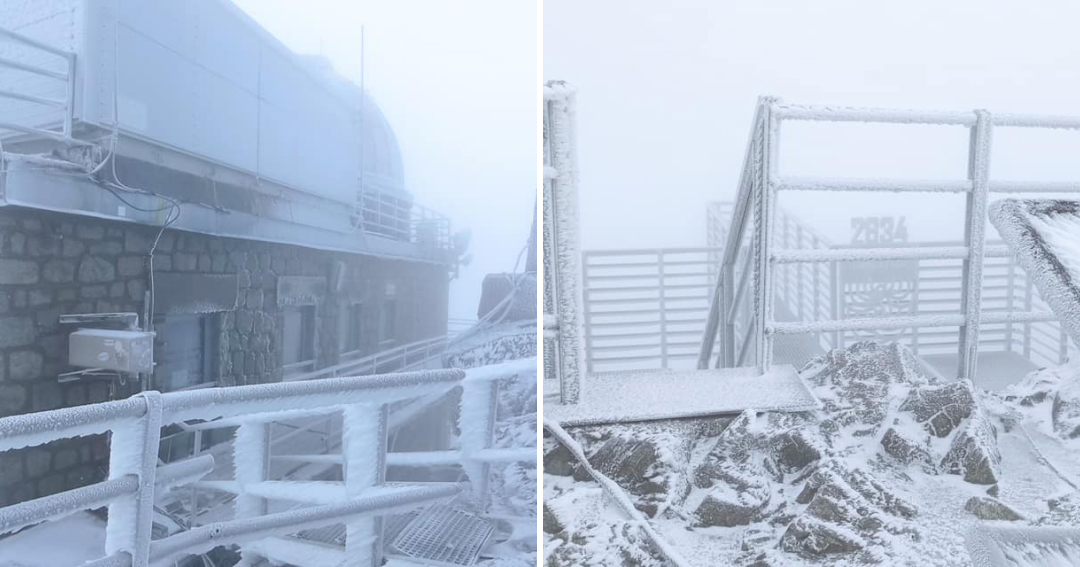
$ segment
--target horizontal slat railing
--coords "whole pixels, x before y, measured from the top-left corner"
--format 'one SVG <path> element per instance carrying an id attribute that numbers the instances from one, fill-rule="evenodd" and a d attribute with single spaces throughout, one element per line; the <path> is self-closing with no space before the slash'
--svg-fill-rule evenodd
<path id="1" fill-rule="evenodd" d="M 29 103 L 29 110 L 42 107 L 59 110 L 59 115 L 49 112 L 39 115 L 35 112 L 22 112 L 0 119 L 0 129 L 72 145 L 83 145 L 87 143 L 73 139 L 76 55 L 5 28 L 0 27 L 0 41 L 14 42 L 34 52 L 44 52 L 44 57 L 55 57 L 61 59 L 57 63 L 63 66 L 63 72 L 12 58 L 0 58 L 0 70 L 12 70 L 18 73 L 29 73 L 62 83 L 62 98 L 52 98 L 35 91 L 0 89 L 0 98 Z M 11 84 L 10 80 L 4 84 Z"/>

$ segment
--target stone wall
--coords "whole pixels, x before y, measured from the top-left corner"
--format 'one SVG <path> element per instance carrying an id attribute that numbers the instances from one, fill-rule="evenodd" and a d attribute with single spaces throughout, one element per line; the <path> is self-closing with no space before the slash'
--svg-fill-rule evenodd
<path id="1" fill-rule="evenodd" d="M 283 305 L 299 302 L 316 305 L 316 368 L 339 362 L 338 316 L 351 302 L 364 302 L 361 351 L 366 354 L 388 347 L 377 336 L 379 305 L 391 294 L 396 297 L 395 344 L 403 344 L 446 333 L 448 277 L 444 266 L 313 250 L 300 247 L 212 237 L 170 230 L 163 233 L 153 258 L 157 313 L 217 311 L 217 384 L 234 385 L 277 381 L 282 378 Z M 142 314 L 148 285 L 148 255 L 158 228 L 68 215 L 7 208 L 0 210 L 0 417 L 128 397 L 139 388 L 132 380 L 122 384 L 110 378 L 85 378 L 61 384 L 56 376 L 74 369 L 67 365 L 67 335 L 75 329 L 58 324 L 62 314 L 128 311 Z M 107 440 L 97 437 L 64 441 L 29 450 L 0 453 L 0 506 L 101 480 L 107 467 Z M 298 296 L 290 285 L 298 281 L 314 282 L 314 292 Z"/>

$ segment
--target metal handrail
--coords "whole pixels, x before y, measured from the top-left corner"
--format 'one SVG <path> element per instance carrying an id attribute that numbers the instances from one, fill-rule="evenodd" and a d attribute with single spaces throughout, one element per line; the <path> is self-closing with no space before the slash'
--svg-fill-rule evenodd
<path id="1" fill-rule="evenodd" d="M 448 339 L 446 335 L 425 339 L 390 349 L 382 351 L 354 360 L 350 360 L 328 367 L 309 372 L 283 377 L 286 382 L 312 380 L 342 376 L 352 376 L 372 374 L 377 372 L 381 368 L 392 366 L 394 371 L 398 371 L 416 367 L 429 361 L 434 357 L 441 355 L 446 349 Z M 414 359 L 419 354 L 420 360 Z M 402 364 L 392 364 L 398 361 Z"/>
<path id="2" fill-rule="evenodd" d="M 1005 253 L 999 249 L 987 249 L 985 235 L 987 198 L 990 191 L 1071 192 L 1080 189 L 1080 183 L 994 182 L 988 178 L 992 127 L 997 126 L 1080 129 L 1079 118 L 1007 114 L 994 116 L 987 111 L 959 112 L 924 112 L 899 110 L 796 106 L 781 104 L 775 99 L 761 98 L 758 103 L 721 270 L 713 292 L 713 303 L 697 363 L 701 369 L 708 366 L 718 334 L 722 340 L 720 363 L 729 367 L 736 363 L 732 356 L 737 325 L 727 325 L 721 333 L 721 313 L 735 313 L 743 307 L 731 299 L 737 255 L 743 250 L 744 232 L 752 208 L 755 230 L 750 240 L 753 276 L 753 334 L 748 323 L 739 350 L 741 358 L 753 338 L 756 365 L 766 370 L 771 363 L 774 332 L 781 330 L 842 333 L 848 330 L 897 327 L 896 318 L 872 318 L 845 322 L 833 308 L 832 318 L 821 319 L 815 306 L 808 320 L 799 312 L 800 323 L 776 322 L 774 312 L 775 293 L 803 292 L 796 277 L 793 283 L 788 265 L 797 267 L 809 261 L 834 266 L 839 262 L 879 259 L 958 259 L 962 262 L 960 313 L 948 316 L 949 325 L 960 326 L 959 377 L 972 379 L 979 342 L 979 328 L 983 319 L 1007 325 L 1039 321 L 1046 316 L 1030 309 L 988 314 L 982 310 L 983 264 L 988 252 L 997 257 Z M 774 251 L 777 228 L 776 194 L 779 190 L 908 191 L 949 191 L 967 194 L 965 240 L 962 247 L 877 250 L 835 250 L 811 252 L 797 246 Z M 775 154 L 780 123 L 785 120 L 959 125 L 971 129 L 967 180 L 908 181 L 893 179 L 811 179 L 785 178 L 779 175 Z M 911 316 L 909 323 L 916 327 L 937 317 Z M 821 277 L 815 274 L 811 280 L 818 287 Z M 1067 344 L 1059 349 L 1064 356 Z"/>
<path id="3" fill-rule="evenodd" d="M 441 452 L 409 456 L 409 465 L 445 464 L 448 459 L 461 463 L 472 481 L 471 486 L 483 512 L 490 463 L 531 460 L 536 452 L 492 447 L 499 381 L 536 369 L 535 357 L 466 371 L 454 369 L 245 386 L 168 393 L 144 392 L 126 400 L 0 418 L 0 451 L 28 447 L 88 434 L 111 431 L 109 479 L 93 485 L 0 508 L 0 533 L 59 518 L 76 511 L 109 505 L 104 557 L 90 564 L 144 567 L 203 552 L 220 545 L 248 545 L 264 538 L 337 523 L 347 525 L 346 552 L 356 564 L 378 565 L 381 561 L 381 543 L 376 536 L 380 516 L 442 500 L 461 492 L 463 486 L 452 484 L 383 486 L 387 459 L 386 424 L 389 407 L 392 403 L 461 388 L 460 449 L 451 453 Z M 237 494 L 234 519 L 196 528 L 152 542 L 150 536 L 156 492 L 174 484 L 185 484 L 206 475 L 208 455 L 188 465 L 159 468 L 157 459 L 162 425 L 190 420 L 217 421 L 223 427 L 238 427 L 233 445 L 235 481 L 223 483 Z M 341 458 L 346 464 L 340 498 L 330 505 L 300 489 L 303 483 L 267 482 L 268 424 L 294 412 L 341 413 L 343 420 Z M 308 502 L 308 507 L 269 514 L 265 503 L 287 493 L 290 500 Z"/>

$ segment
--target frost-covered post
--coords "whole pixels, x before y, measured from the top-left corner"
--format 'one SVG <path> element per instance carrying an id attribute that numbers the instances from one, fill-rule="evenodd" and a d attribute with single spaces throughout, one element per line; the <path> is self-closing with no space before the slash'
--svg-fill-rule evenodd
<path id="1" fill-rule="evenodd" d="M 757 187 L 757 216 L 755 257 L 753 262 L 755 299 L 754 316 L 755 347 L 756 365 L 766 372 L 772 364 L 773 336 L 768 328 L 773 320 L 773 306 L 775 285 L 770 258 L 774 232 L 776 188 L 773 184 L 776 159 L 775 135 L 780 127 L 773 111 L 778 99 L 771 97 L 762 97 L 760 101 L 762 116 L 761 149 L 754 182 Z"/>
<path id="2" fill-rule="evenodd" d="M 484 514 L 488 501 L 488 485 L 490 474 L 490 463 L 476 459 L 480 452 L 491 447 L 494 437 L 498 398 L 498 381 L 494 379 L 484 379 L 480 377 L 467 377 L 462 383 L 462 392 L 459 422 L 461 448 L 464 459 L 463 466 L 470 481 L 479 512 Z"/>
<path id="3" fill-rule="evenodd" d="M 544 87 L 546 137 L 544 147 L 546 157 L 544 197 L 545 207 L 551 210 L 550 218 L 545 212 L 545 219 L 552 221 L 552 240 L 550 248 L 545 240 L 545 254 L 551 254 L 551 260 L 545 263 L 545 268 L 553 271 L 553 297 L 558 321 L 556 371 L 560 384 L 560 402 L 565 403 L 578 403 L 583 351 L 581 266 L 578 197 L 578 177 L 575 141 L 575 97 L 573 89 L 561 81 L 550 81 Z"/>
<path id="4" fill-rule="evenodd" d="M 264 498 L 247 493 L 247 486 L 266 481 L 269 458 L 270 430 L 271 425 L 261 421 L 253 420 L 244 422 L 237 427 L 233 448 L 235 479 L 239 489 L 235 502 L 235 518 L 253 518 L 263 515 L 266 511 L 266 502 Z M 244 560 L 254 564 L 258 559 L 242 548 L 241 553 Z"/>
<path id="5" fill-rule="evenodd" d="M 958 375 L 959 379 L 975 380 L 981 309 L 981 294 L 989 184 L 989 173 L 992 133 L 992 122 L 990 112 L 976 109 L 976 122 L 971 131 L 969 157 L 969 177 L 973 183 L 966 200 L 965 242 L 968 253 L 963 265 L 962 284 L 963 294 L 961 308 L 965 322 L 961 334 Z"/>
<path id="6" fill-rule="evenodd" d="M 153 519 L 154 491 L 162 422 L 162 404 L 160 394 L 154 390 L 140 394 L 146 405 L 146 412 L 141 418 L 128 426 L 114 429 L 110 440 L 109 481 L 134 474 L 138 479 L 139 490 L 134 494 L 124 496 L 109 504 L 105 544 L 106 556 L 125 551 L 132 555 L 131 567 L 146 567 L 149 563 L 149 551 Z"/>
<path id="7" fill-rule="evenodd" d="M 343 412 L 342 451 L 344 462 L 344 482 L 347 499 L 354 499 L 360 496 L 367 490 L 382 485 L 385 479 L 385 464 L 387 445 L 387 407 L 384 403 L 379 405 L 366 404 L 347 407 Z M 343 567 L 370 567 L 381 565 L 382 523 L 380 518 L 364 517 L 346 522 L 346 560 Z"/>

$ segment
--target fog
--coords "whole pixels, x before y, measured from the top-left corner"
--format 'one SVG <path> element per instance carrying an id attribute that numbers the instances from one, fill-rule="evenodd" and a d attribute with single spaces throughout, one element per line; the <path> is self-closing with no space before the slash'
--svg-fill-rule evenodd
<path id="1" fill-rule="evenodd" d="M 586 2 L 547 0 L 544 6 L 544 78 L 569 80 L 579 88 L 578 123 L 583 245 L 588 249 L 704 245 L 706 201 L 733 199 L 757 96 L 771 94 L 791 103 L 908 108 L 1080 115 L 1080 47 L 1073 37 L 1080 6 L 1064 1 L 1025 3 L 965 0 L 945 3 L 923 0 L 887 4 L 852 0 L 721 2 L 690 0 L 659 4 L 642 0 Z M 782 130 L 781 174 L 916 178 L 962 178 L 966 176 L 968 132 L 958 127 L 871 126 L 848 124 L 786 124 Z M 835 240 L 850 239 L 850 217 L 874 214 L 906 215 L 912 241 L 961 237 L 963 196 L 808 194 L 782 194 L 780 203 Z M 996 129 L 990 175 L 995 179 L 1080 180 L 1080 133 Z"/>
<path id="2" fill-rule="evenodd" d="M 510 271 L 529 234 L 535 201 L 536 159 L 536 8 L 533 3 L 486 0 L 452 3 L 424 0 L 393 2 L 334 0 L 235 0 L 236 4 L 296 52 L 327 56 L 337 71 L 359 83 L 361 72 L 361 25 L 365 31 L 364 86 L 387 117 L 396 134 L 404 160 L 406 186 L 418 203 L 450 216 L 455 229 L 471 229 L 473 261 L 451 286 L 450 317 L 475 319 L 481 281 L 486 273 Z"/>

